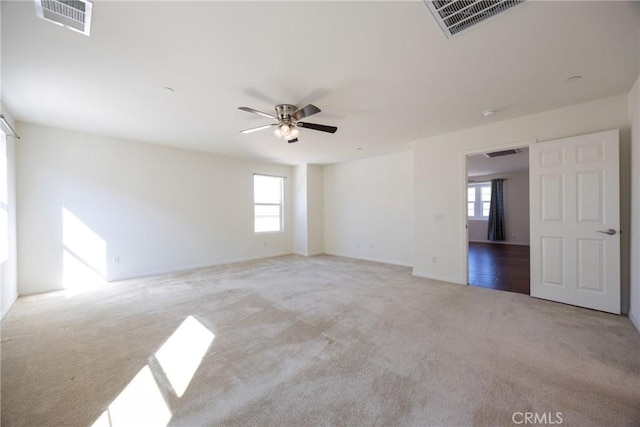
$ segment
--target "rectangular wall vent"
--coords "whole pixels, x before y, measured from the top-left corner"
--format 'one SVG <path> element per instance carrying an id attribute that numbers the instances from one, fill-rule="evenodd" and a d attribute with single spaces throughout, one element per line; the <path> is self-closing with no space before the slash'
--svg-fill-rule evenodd
<path id="1" fill-rule="evenodd" d="M 514 149 L 510 149 L 508 150 L 498 151 L 489 153 L 485 153 L 485 156 L 489 158 L 499 157 L 504 156 L 516 154 L 520 151 L 515 149 Z"/>
<path id="2" fill-rule="evenodd" d="M 423 0 L 448 38 L 472 27 L 482 22 L 484 22 L 506 11 L 524 3 L 527 0 Z"/>
<path id="3" fill-rule="evenodd" d="M 36 10 L 38 17 L 50 22 L 60 25 L 88 36 L 90 35 L 92 8 L 92 3 L 88 0 L 35 0 Z"/>

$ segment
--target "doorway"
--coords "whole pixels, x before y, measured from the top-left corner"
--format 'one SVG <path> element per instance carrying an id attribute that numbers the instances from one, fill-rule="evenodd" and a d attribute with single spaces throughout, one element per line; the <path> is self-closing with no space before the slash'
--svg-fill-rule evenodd
<path id="1" fill-rule="evenodd" d="M 530 295 L 529 202 L 529 152 L 528 147 L 519 148 L 472 155 L 467 155 L 467 205 L 468 281 L 469 285 Z M 497 209 L 498 202 L 492 207 L 491 199 L 499 197 L 497 193 L 501 193 L 502 205 L 500 226 L 503 232 L 499 233 L 491 233 L 491 229 L 496 228 L 495 217 L 490 227 L 490 212 Z M 502 180 L 502 189 L 492 186 L 492 180 Z"/>

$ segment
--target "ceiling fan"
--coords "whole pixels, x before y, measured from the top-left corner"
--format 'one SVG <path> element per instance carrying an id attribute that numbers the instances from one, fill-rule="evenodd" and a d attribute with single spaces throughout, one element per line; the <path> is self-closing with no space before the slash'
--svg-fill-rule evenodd
<path id="1" fill-rule="evenodd" d="M 245 111 L 263 116 L 274 120 L 278 122 L 244 130 L 240 133 L 250 133 L 276 126 L 275 133 L 277 137 L 286 139 L 288 143 L 293 143 L 298 142 L 299 128 L 303 128 L 325 132 L 334 133 L 337 131 L 337 127 L 298 121 L 306 117 L 319 113 L 321 110 L 317 107 L 310 104 L 300 109 L 293 105 L 286 104 L 275 105 L 275 115 L 270 114 L 247 107 L 239 107 L 239 109 Z"/>

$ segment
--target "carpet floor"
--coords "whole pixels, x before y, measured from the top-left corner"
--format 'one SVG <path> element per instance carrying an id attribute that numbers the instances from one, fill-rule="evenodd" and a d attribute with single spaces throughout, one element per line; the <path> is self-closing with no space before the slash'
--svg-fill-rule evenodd
<path id="1" fill-rule="evenodd" d="M 310 257 L 288 256 L 215 267 L 159 277 L 118 282 L 90 292 L 70 296 L 62 291 L 19 299 L 1 324 L 1 417 L 3 426 L 235 425 L 462 426 L 524 425 L 525 417 L 540 424 L 623 426 L 640 425 L 640 337 L 627 318 L 531 298 L 525 295 L 413 278 L 409 268 L 328 256 Z"/>

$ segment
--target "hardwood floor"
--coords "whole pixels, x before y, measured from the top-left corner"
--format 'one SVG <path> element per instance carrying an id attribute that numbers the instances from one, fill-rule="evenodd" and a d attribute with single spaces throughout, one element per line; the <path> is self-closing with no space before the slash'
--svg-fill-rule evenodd
<path id="1" fill-rule="evenodd" d="M 469 242 L 469 285 L 478 286 L 512 292 L 521 293 L 529 295 L 530 291 L 529 275 L 530 271 L 530 250 L 529 246 Z"/>

